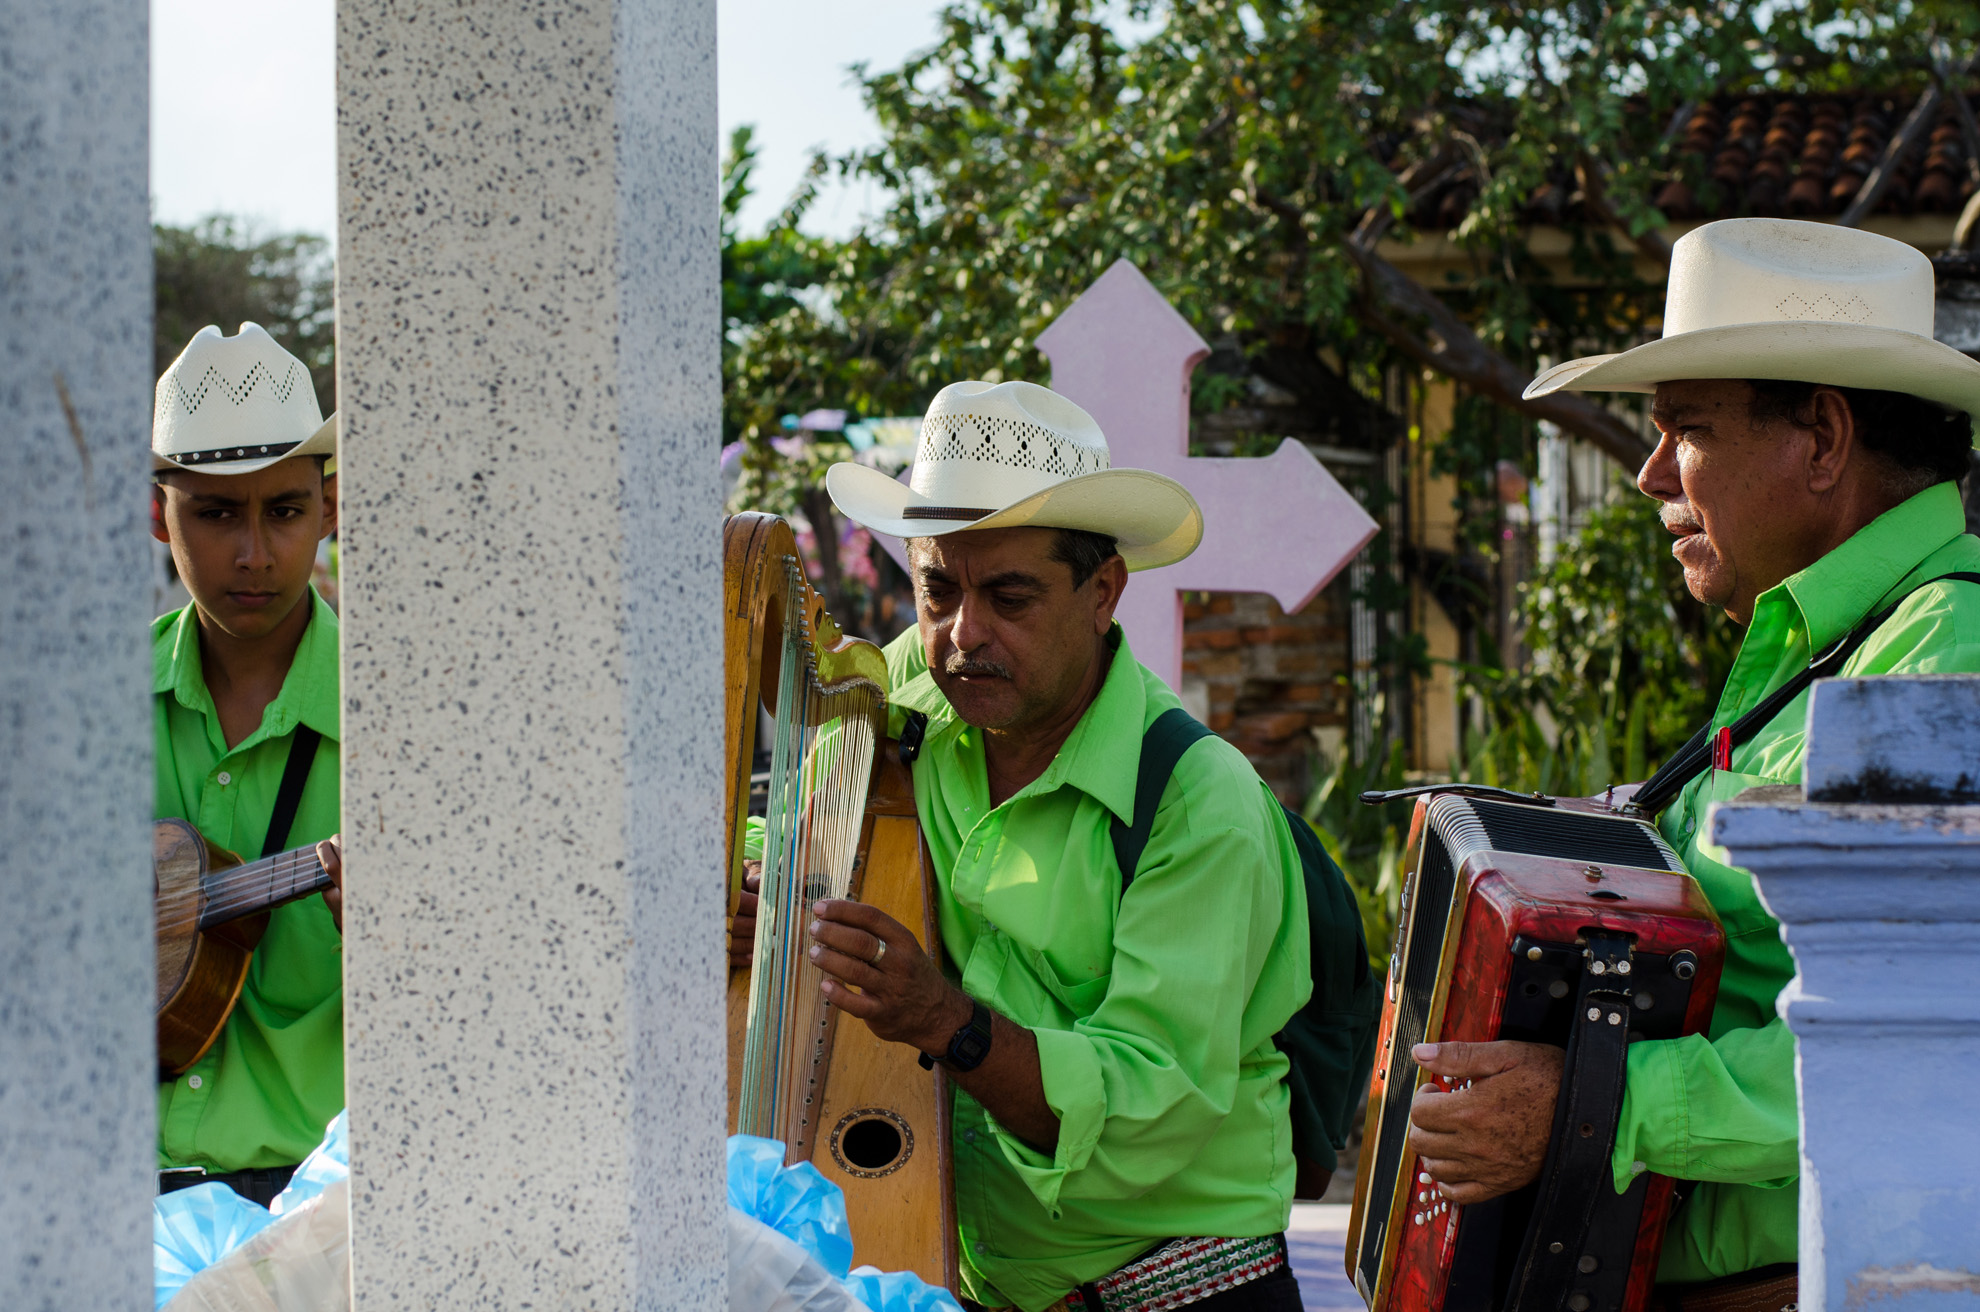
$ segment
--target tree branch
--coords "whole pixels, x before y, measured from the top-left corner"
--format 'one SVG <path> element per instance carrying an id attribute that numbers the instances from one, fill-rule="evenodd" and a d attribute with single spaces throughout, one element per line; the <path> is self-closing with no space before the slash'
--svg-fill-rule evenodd
<path id="1" fill-rule="evenodd" d="M 1406 194 L 1403 210 L 1407 212 L 1427 193 L 1447 180 L 1452 173 L 1462 166 L 1463 159 L 1448 135 L 1431 155 L 1407 167 L 1395 180 Z M 1349 240 L 1362 249 L 1373 250 L 1395 218 L 1395 211 L 1391 206 L 1379 203 L 1367 208 Z"/>
<path id="2" fill-rule="evenodd" d="M 1357 317 L 1407 356 L 1508 407 L 1550 422 L 1598 447 L 1627 468 L 1636 468 L 1651 450 L 1639 433 L 1609 411 L 1576 393 L 1560 392 L 1527 401 L 1522 394 L 1534 376 L 1483 343 L 1446 304 L 1378 255 L 1350 244 L 1347 249 L 1363 273 L 1364 293 L 1357 307 Z"/>
<path id="3" fill-rule="evenodd" d="M 1608 170 L 1602 162 L 1584 154 L 1578 162 L 1577 171 L 1582 186 L 1584 209 L 1601 224 L 1624 231 L 1640 253 L 1668 271 L 1673 257 L 1672 244 L 1661 230 L 1647 230 L 1640 234 L 1632 234 L 1608 201 Z"/>
<path id="4" fill-rule="evenodd" d="M 1897 134 L 1893 136 L 1878 164 L 1866 178 L 1849 205 L 1837 222 L 1844 227 L 1858 227 L 1880 201 L 1894 178 L 1898 162 L 1922 133 L 1935 121 L 1944 94 L 1939 82 L 1933 81 L 1921 96 Z"/>

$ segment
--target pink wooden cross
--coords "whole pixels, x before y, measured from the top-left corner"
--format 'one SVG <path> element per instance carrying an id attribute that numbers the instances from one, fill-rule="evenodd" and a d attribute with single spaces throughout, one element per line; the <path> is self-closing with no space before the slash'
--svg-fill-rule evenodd
<path id="1" fill-rule="evenodd" d="M 1202 546 L 1182 563 L 1133 575 L 1117 613 L 1137 658 L 1175 688 L 1181 686 L 1183 591 L 1267 592 L 1290 614 L 1306 605 L 1371 539 L 1379 527 L 1302 443 L 1288 438 L 1269 458 L 1190 457 L 1188 453 L 1190 375 L 1210 348 L 1132 263 L 1120 259 L 1039 336 L 1036 344 L 1052 363 L 1052 387 L 1090 412 L 1107 436 L 1114 466 L 1152 469 L 1184 484 L 1201 505 L 1206 523 Z M 900 540 L 881 537 L 885 549 L 906 567 Z"/>

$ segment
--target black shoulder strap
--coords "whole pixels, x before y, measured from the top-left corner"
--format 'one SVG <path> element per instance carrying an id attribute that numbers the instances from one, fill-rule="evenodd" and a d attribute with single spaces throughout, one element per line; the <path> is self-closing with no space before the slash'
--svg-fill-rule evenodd
<path id="1" fill-rule="evenodd" d="M 1835 674 L 1875 631 L 1883 625 L 1916 592 L 1939 581 L 1958 581 L 1980 584 L 1980 573 L 1953 572 L 1927 580 L 1891 605 L 1870 616 L 1812 660 L 1809 666 L 1729 726 L 1731 745 L 1742 744 L 1764 727 L 1815 680 Z M 1635 793 L 1630 803 L 1641 811 L 1654 814 L 1669 804 L 1679 792 L 1711 763 L 1714 735 L 1709 721 Z"/>
<path id="2" fill-rule="evenodd" d="M 921 750 L 924 741 L 928 717 L 924 712 L 903 708 L 904 725 L 897 742 L 898 755 L 902 765 L 911 769 Z"/>
<path id="3" fill-rule="evenodd" d="M 1179 706 L 1165 712 L 1145 731 L 1135 788 L 1132 825 L 1123 825 L 1117 817 L 1111 824 L 1111 835 L 1124 892 L 1134 877 L 1137 864 L 1151 836 L 1157 809 L 1168 781 L 1183 754 L 1200 738 L 1212 736 L 1212 731 Z"/>
<path id="4" fill-rule="evenodd" d="M 306 725 L 298 724 L 286 762 L 261 854 L 264 858 L 284 851 L 321 738 L 320 733 Z"/>

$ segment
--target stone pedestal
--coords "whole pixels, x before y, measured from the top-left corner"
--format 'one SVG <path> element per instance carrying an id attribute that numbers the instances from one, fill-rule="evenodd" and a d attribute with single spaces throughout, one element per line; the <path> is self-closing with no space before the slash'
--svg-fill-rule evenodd
<path id="1" fill-rule="evenodd" d="M 0 921 L 0 1303 L 13 1310 L 150 1308 L 150 1200 L 155 1191 L 152 927 L 148 829 L 152 803 L 147 500 L 152 301 L 147 181 L 147 11 L 143 0 L 0 0 L 0 397 L 0 836 L 0 887 L 7 897 Z"/>
<path id="2" fill-rule="evenodd" d="M 721 767 L 717 163 L 713 0 L 606 0 L 598 4 L 339 3 L 340 315 L 345 693 L 346 991 L 356 1308 L 700 1308 L 724 1307 Z"/>
<path id="3" fill-rule="evenodd" d="M 1980 1308 L 1980 1024 L 1980 807 L 1947 800 L 1972 797 L 1971 765 L 1980 748 L 1980 676 L 1824 681 L 1811 698 L 1806 802 L 1797 789 L 1755 790 L 1713 811 L 1710 833 L 1735 862 L 1751 870 L 1795 957 L 1799 975 L 1781 998 L 1782 1013 L 1797 1036 L 1802 1135 L 1800 1304 L 1804 1312 L 1870 1308 L 1935 1312 Z"/>

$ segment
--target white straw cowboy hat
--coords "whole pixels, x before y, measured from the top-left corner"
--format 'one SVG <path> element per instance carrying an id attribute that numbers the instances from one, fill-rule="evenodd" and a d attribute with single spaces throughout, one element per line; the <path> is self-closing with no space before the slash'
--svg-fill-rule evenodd
<path id="1" fill-rule="evenodd" d="M 827 471 L 827 488 L 834 503 L 847 517 L 877 532 L 905 538 L 944 535 L 953 532 L 1030 526 L 1084 530 L 1112 537 L 1129 571 L 1169 565 L 1189 555 L 1202 539 L 1203 515 L 1190 493 L 1174 480 L 1148 470 L 1112 468 L 1107 443 L 1097 423 L 1079 406 L 1044 387 L 1025 382 L 964 381 L 949 385 L 937 394 L 924 417 L 909 484 L 905 485 L 875 469 L 850 463 L 836 464 Z"/>
<path id="2" fill-rule="evenodd" d="M 246 474 L 292 457 L 316 455 L 336 457 L 337 420 L 323 418 L 307 368 L 258 325 L 247 321 L 233 337 L 225 337 L 216 326 L 203 327 L 157 382 L 152 435 L 153 471 L 178 469 L 217 474 Z"/>
<path id="3" fill-rule="evenodd" d="M 1662 338 L 1627 351 L 1572 360 L 1546 370 L 1525 389 L 1527 399 L 1564 389 L 1650 392 L 1662 381 L 1729 378 L 1797 381 L 1910 394 L 1980 417 L 1980 363 L 1933 339 L 1934 275 L 1928 258 L 1903 242 L 1859 230 L 1798 220 L 1747 218 L 1709 222 L 1674 243 Z"/>

